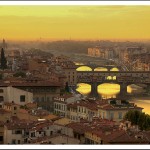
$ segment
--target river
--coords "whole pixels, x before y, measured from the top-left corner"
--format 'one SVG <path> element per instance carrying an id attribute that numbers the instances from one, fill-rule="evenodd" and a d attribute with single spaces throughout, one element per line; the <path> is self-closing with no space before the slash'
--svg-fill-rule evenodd
<path id="1" fill-rule="evenodd" d="M 143 111 L 144 112 L 150 115 L 150 97 L 140 97 L 140 98 L 135 94 L 139 94 L 143 92 L 144 91 L 143 88 L 140 87 L 136 85 L 131 85 L 127 87 L 127 91 L 129 95 L 133 95 L 134 94 L 135 96 L 136 97 L 131 100 L 129 100 L 133 102 L 138 106 L 144 108 Z M 120 85 L 112 83 L 104 83 L 98 86 L 98 92 L 102 98 L 111 98 L 111 97 L 115 98 L 118 93 L 119 95 L 120 89 Z M 77 91 L 84 95 L 88 95 L 89 94 L 91 90 L 91 86 L 88 84 L 83 83 L 79 83 L 78 86 Z M 78 68 L 77 70 L 80 71 L 91 71 L 91 68 L 83 66 L 83 67 Z M 107 69 L 105 68 L 96 68 L 95 71 L 107 71 Z M 112 71 L 120 71 L 116 68 L 112 68 L 111 72 Z"/>

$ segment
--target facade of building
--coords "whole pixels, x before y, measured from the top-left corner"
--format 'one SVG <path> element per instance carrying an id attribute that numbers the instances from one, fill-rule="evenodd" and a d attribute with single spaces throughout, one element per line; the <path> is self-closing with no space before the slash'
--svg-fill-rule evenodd
<path id="1" fill-rule="evenodd" d="M 23 90 L 19 89 L 9 86 L 7 87 L 0 87 L 0 100 L 1 106 L 2 108 L 2 104 L 5 102 L 12 102 L 12 101 L 17 104 L 22 105 L 24 105 L 33 101 L 33 93 Z"/>
<path id="2" fill-rule="evenodd" d="M 63 95 L 65 96 L 55 97 L 54 98 L 54 113 L 61 116 L 66 117 L 67 117 L 67 104 L 73 103 L 81 99 L 78 97 L 76 97 L 72 95 Z"/>
<path id="3" fill-rule="evenodd" d="M 110 120 L 117 121 L 117 122 L 121 121 L 126 113 L 131 110 L 137 110 L 141 112 L 142 112 L 142 109 L 144 108 L 138 107 L 135 105 L 133 104 L 135 103 L 130 103 L 125 101 L 119 100 L 115 100 L 117 101 L 112 100 L 112 101 L 110 100 L 108 104 L 100 105 L 98 108 L 98 113 L 101 118 Z"/>
<path id="4" fill-rule="evenodd" d="M 85 100 L 81 100 L 71 104 L 68 104 L 67 109 L 68 107 L 67 117 L 73 121 L 78 122 L 81 120 L 79 119 L 86 119 L 90 121 L 91 121 L 93 117 L 98 117 L 99 113 L 98 115 L 98 105 L 102 103 L 104 103 L 98 100 L 87 99 Z"/>

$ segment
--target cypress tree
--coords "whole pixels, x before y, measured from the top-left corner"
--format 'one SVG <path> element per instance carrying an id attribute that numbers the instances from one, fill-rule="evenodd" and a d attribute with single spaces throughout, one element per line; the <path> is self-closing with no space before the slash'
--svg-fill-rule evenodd
<path id="1" fill-rule="evenodd" d="M 3 47 L 1 50 L 1 69 L 3 70 L 7 68 L 7 61 L 5 55 Z"/>
<path id="2" fill-rule="evenodd" d="M 66 82 L 65 90 L 68 94 L 70 92 L 68 84 L 68 82 Z"/>

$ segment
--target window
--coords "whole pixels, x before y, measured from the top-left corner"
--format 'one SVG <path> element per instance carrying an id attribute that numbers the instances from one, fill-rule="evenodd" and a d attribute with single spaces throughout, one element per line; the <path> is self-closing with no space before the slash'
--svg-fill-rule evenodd
<path id="1" fill-rule="evenodd" d="M 21 130 L 17 130 L 16 129 L 15 134 L 22 134 L 22 131 Z"/>
<path id="2" fill-rule="evenodd" d="M 49 96 L 48 98 L 47 96 L 47 102 L 50 100 Z"/>
<path id="3" fill-rule="evenodd" d="M 25 102 L 25 95 L 21 95 L 20 98 L 20 102 Z"/>
<path id="4" fill-rule="evenodd" d="M 17 110 L 17 107 L 15 105 L 14 110 Z"/>
<path id="5" fill-rule="evenodd" d="M 103 118 L 105 118 L 105 112 L 103 112 Z"/>
<path id="6" fill-rule="evenodd" d="M 36 98 L 36 102 L 39 102 L 39 98 L 37 96 Z"/>
<path id="7" fill-rule="evenodd" d="M 31 133 L 31 137 L 35 137 L 35 133 L 33 133 L 35 132 Z"/>
<path id="8" fill-rule="evenodd" d="M 118 115 L 119 119 L 122 119 L 122 112 L 119 112 Z"/>
<path id="9" fill-rule="evenodd" d="M 14 139 L 12 139 L 12 144 L 16 144 L 16 140 Z"/>
<path id="10" fill-rule="evenodd" d="M 53 135 L 53 131 L 50 131 L 50 135 Z"/>
<path id="11" fill-rule="evenodd" d="M 4 92 L 3 89 L 0 89 L 0 93 L 3 93 Z"/>
<path id="12" fill-rule="evenodd" d="M 114 113 L 110 113 L 110 118 L 112 121 L 114 117 Z"/>
<path id="13" fill-rule="evenodd" d="M 3 136 L 0 136 L 0 142 L 3 142 Z"/>
<path id="14" fill-rule="evenodd" d="M 0 96 L 0 102 L 4 101 L 4 97 L 2 96 Z"/>
<path id="15" fill-rule="evenodd" d="M 18 144 L 20 144 L 20 140 L 18 140 Z"/>
<path id="16" fill-rule="evenodd" d="M 42 96 L 41 101 L 44 102 L 44 97 L 43 98 Z"/>

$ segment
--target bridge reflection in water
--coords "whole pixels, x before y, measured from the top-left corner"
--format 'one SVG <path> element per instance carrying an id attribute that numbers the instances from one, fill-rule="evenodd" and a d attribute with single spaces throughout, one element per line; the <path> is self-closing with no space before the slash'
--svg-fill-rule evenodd
<path id="1" fill-rule="evenodd" d="M 118 93 L 119 95 L 120 89 L 120 85 L 118 84 L 109 83 L 105 83 L 98 86 L 98 92 L 102 97 L 103 98 L 113 98 L 111 97 L 115 98 Z M 84 95 L 86 95 L 90 94 L 91 90 L 91 85 L 83 83 L 79 83 L 78 86 L 77 91 Z M 132 93 L 132 89 L 129 85 L 127 88 L 127 92 L 130 93 Z"/>
<path id="2" fill-rule="evenodd" d="M 119 95 L 120 89 L 120 85 L 118 84 L 109 83 L 105 83 L 98 86 L 98 92 L 102 97 L 107 98 L 113 97 L 115 98 L 118 93 Z M 135 100 L 131 100 L 138 106 L 144 108 L 143 111 L 144 112 L 150 115 L 150 98 L 146 98 L 146 99 L 142 97 L 140 98 L 135 98 Z M 88 95 L 91 91 L 91 85 L 83 83 L 79 83 L 78 86 L 77 91 L 84 95 Z M 130 87 L 130 84 L 127 88 L 127 92 L 130 93 L 141 92 L 142 90 L 142 89 L 136 86 L 131 85 Z M 96 68 L 95 71 L 107 71 L 107 69 L 105 68 Z M 80 66 L 81 71 L 85 71 L 87 68 L 82 67 L 82 69 Z M 114 68 L 110 71 L 118 71 L 118 69 L 116 68 Z M 91 71 L 90 69 L 89 71 Z"/>
<path id="3" fill-rule="evenodd" d="M 117 95 L 118 94 L 120 93 L 120 86 L 119 84 L 111 83 L 102 83 L 104 84 L 100 84 L 98 87 L 98 91 L 99 95 L 103 98 L 111 98 L 111 97 L 115 98 Z M 84 95 L 86 95 L 90 94 L 91 90 L 91 85 L 84 83 L 79 83 L 78 86 L 77 91 Z M 83 67 L 79 67 L 78 70 L 79 71 L 91 71 L 91 68 L 90 68 L 86 66 L 81 66 Z M 133 93 L 131 92 L 135 90 L 134 89 L 133 87 L 129 85 L 128 87 L 127 85 L 127 93 Z M 107 68 L 97 67 L 99 68 L 94 69 L 94 71 L 107 71 Z M 112 76 L 108 76 L 107 79 L 111 79 L 116 80 L 116 76 L 110 77 Z M 109 71 L 119 71 L 119 69 L 117 68 L 113 68 Z"/>

